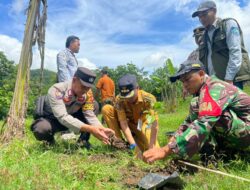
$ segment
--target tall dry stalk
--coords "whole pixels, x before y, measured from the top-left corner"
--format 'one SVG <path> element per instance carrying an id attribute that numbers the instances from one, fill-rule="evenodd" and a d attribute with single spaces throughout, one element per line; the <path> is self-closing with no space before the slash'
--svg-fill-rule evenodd
<path id="1" fill-rule="evenodd" d="M 47 0 L 30 0 L 28 9 L 27 10 L 27 18 L 24 37 L 22 47 L 19 63 L 17 76 L 16 80 L 14 93 L 12 101 L 7 118 L 7 121 L 5 125 L 6 128 L 3 133 L 1 137 L 1 142 L 9 142 L 12 138 L 16 137 L 20 138 L 24 136 L 24 130 L 25 118 L 27 109 L 28 101 L 29 81 L 30 73 L 30 69 L 32 62 L 32 47 L 37 41 L 42 61 L 42 68 L 43 66 L 44 47 L 45 31 L 46 16 L 47 4 Z M 40 8 L 41 2 L 44 6 L 42 16 L 40 16 Z"/>

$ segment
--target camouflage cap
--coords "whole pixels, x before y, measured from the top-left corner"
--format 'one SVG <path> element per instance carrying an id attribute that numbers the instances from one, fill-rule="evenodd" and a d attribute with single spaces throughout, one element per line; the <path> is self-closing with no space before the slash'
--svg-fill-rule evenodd
<path id="1" fill-rule="evenodd" d="M 187 60 L 181 64 L 180 67 L 180 68 L 175 75 L 171 76 L 170 79 L 171 82 L 176 82 L 176 80 L 180 79 L 181 76 L 190 72 L 190 71 L 197 70 L 197 71 L 200 70 L 204 70 L 204 68 L 201 62 L 196 60 Z"/>
<path id="2" fill-rule="evenodd" d="M 193 30 L 193 35 L 194 37 L 197 36 L 203 35 L 205 31 L 205 27 L 201 26 L 198 27 Z"/>
<path id="3" fill-rule="evenodd" d="M 216 9 L 216 5 L 214 1 L 204 1 L 201 3 L 200 4 L 197 9 L 192 15 L 192 17 L 195 17 L 199 15 L 199 13 L 207 11 L 211 9 Z"/>

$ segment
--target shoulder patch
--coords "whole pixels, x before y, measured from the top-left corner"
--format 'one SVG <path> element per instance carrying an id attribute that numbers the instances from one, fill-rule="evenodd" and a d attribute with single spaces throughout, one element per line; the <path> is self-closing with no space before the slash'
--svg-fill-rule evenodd
<path id="1" fill-rule="evenodd" d="M 144 94 L 143 96 L 143 100 L 144 102 L 149 104 L 151 108 L 153 108 L 155 104 L 156 100 L 153 95 L 149 94 Z"/>
<path id="2" fill-rule="evenodd" d="M 154 98 L 150 96 L 143 96 L 144 101 L 149 102 L 153 102 L 154 100 Z"/>
<path id="3" fill-rule="evenodd" d="M 151 94 L 143 91 L 142 93 L 142 97 L 143 101 L 147 102 L 151 102 L 149 103 L 153 102 L 154 103 L 156 101 L 154 96 Z"/>
<path id="4" fill-rule="evenodd" d="M 209 92 L 208 86 L 206 86 L 204 90 L 200 96 L 201 98 L 199 104 L 199 117 L 204 116 L 220 116 L 222 112 L 222 110 L 219 106 L 212 98 Z"/>
<path id="5" fill-rule="evenodd" d="M 82 101 L 84 101 L 81 103 L 84 103 L 82 109 L 82 111 L 92 110 L 93 112 L 94 108 L 94 99 L 93 94 L 91 88 L 85 95 L 85 97 L 82 96 L 80 99 L 81 102 Z M 81 98 L 84 98 L 82 99 L 81 101 Z"/>
<path id="6" fill-rule="evenodd" d="M 231 27 L 230 32 L 234 35 L 239 36 L 240 35 L 239 28 L 237 27 Z"/>
<path id="7" fill-rule="evenodd" d="M 56 99 L 60 100 L 63 99 L 64 95 L 64 93 L 63 93 L 57 89 L 56 88 L 55 95 Z"/>

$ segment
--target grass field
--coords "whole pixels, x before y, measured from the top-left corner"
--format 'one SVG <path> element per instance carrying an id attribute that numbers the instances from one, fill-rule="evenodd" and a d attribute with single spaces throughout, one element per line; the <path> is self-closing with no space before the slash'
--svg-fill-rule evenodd
<path id="1" fill-rule="evenodd" d="M 36 141 L 27 127 L 25 139 L 19 140 L 14 140 L 7 146 L 0 146 L 0 189 L 6 190 L 19 189 L 59 189 L 88 189 L 86 190 L 101 189 L 136 189 L 135 183 L 151 169 L 163 167 L 168 164 L 168 159 L 158 162 L 153 165 L 148 165 L 139 160 L 136 160 L 132 152 L 127 152 L 117 151 L 110 147 L 103 145 L 92 137 L 90 142 L 94 145 L 94 149 L 90 151 L 76 147 L 74 141 L 67 142 L 63 141 L 58 137 L 56 145 L 50 147 L 46 146 L 41 143 Z M 200 171 L 192 175 L 182 174 L 181 177 L 185 183 L 184 189 L 250 189 L 250 183 L 244 182 L 227 177 L 221 176 L 204 171 Z M 160 130 L 159 139 L 161 146 L 166 143 L 165 131 L 175 130 L 182 122 L 187 115 L 188 111 L 188 101 L 181 102 L 176 113 L 172 114 L 160 114 Z M 227 163 L 219 162 L 219 170 L 232 174 L 250 179 L 250 171 L 249 158 L 243 159 L 239 158 Z M 32 120 L 28 118 L 26 126 L 30 126 Z M 250 90 L 248 87 L 247 91 L 250 95 Z"/>

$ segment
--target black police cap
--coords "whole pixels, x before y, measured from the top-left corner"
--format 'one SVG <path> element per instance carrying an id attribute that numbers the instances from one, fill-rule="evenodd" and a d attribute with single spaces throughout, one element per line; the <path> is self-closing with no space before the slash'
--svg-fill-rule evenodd
<path id="1" fill-rule="evenodd" d="M 120 94 L 118 95 L 122 98 L 129 98 L 133 96 L 134 95 L 134 91 L 138 86 L 136 76 L 132 74 L 127 74 L 125 75 L 118 80 L 118 85 Z"/>
<path id="2" fill-rule="evenodd" d="M 94 82 L 96 78 L 96 75 L 90 70 L 84 67 L 78 67 L 77 71 L 75 72 L 74 77 L 75 77 L 79 78 L 83 86 L 89 87 L 93 87 Z"/>

